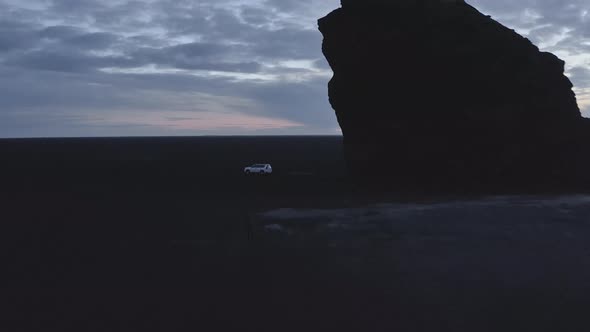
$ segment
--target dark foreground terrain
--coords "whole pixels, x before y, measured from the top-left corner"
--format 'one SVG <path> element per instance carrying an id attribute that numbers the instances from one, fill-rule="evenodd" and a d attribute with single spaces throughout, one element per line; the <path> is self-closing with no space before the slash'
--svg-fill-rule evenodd
<path id="1" fill-rule="evenodd" d="M 80 139 L 68 140 L 0 140 L 2 268 L 0 290 L 4 309 L 0 312 L 2 331 L 210 331 L 229 330 L 252 331 L 585 331 L 590 325 L 590 196 L 510 196 L 475 198 L 415 198 L 373 195 L 358 190 L 347 180 L 339 137 L 305 137 L 233 138 Z M 276 173 L 269 177 L 246 177 L 240 172 L 245 165 L 263 162 L 272 163 Z"/>

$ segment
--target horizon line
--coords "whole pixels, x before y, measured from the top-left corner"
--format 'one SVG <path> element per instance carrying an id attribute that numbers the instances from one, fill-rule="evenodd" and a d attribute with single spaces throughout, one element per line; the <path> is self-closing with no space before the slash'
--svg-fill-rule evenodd
<path id="1" fill-rule="evenodd" d="M 193 135 L 189 136 L 185 135 L 181 135 L 161 136 L 157 135 L 153 136 L 144 135 L 116 136 L 43 136 L 21 137 L 0 137 L 0 140 L 23 140 L 46 139 L 134 139 L 132 138 L 141 139 L 173 138 L 249 138 L 272 137 L 285 137 L 283 138 L 292 137 L 343 137 L 343 134 L 311 134 L 307 135 L 295 134 L 287 134 L 283 135 Z"/>

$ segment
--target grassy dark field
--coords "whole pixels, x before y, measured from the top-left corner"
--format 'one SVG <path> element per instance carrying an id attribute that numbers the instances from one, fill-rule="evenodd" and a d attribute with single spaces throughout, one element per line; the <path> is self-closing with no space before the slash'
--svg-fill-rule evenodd
<path id="1" fill-rule="evenodd" d="M 264 268 L 273 268 L 260 259 L 281 259 L 265 249 L 256 248 L 253 235 L 256 231 L 250 219 L 258 212 L 278 206 L 308 206 L 335 199 L 346 189 L 340 137 L 229 137 L 219 138 L 30 139 L 24 140 L 0 140 L 1 169 L 2 233 L 6 238 L 2 243 L 7 260 L 3 274 L 5 297 L 12 308 L 9 320 L 18 330 L 58 331 L 68 327 L 77 330 L 172 330 L 183 327 L 231 326 L 247 328 L 247 321 L 253 324 L 266 315 L 262 312 L 248 312 L 259 296 L 250 283 L 267 282 Z M 242 171 L 245 166 L 261 162 L 273 164 L 275 173 L 270 177 L 245 177 Z M 258 256 L 258 250 L 268 253 Z"/>
<path id="2" fill-rule="evenodd" d="M 304 331 L 327 330 L 373 331 L 582 331 L 588 328 L 587 311 L 590 306 L 590 199 L 586 197 L 508 197 L 465 200 L 433 199 L 403 204 L 403 197 L 370 197 L 356 190 L 346 177 L 340 137 L 229 137 L 225 138 L 156 138 L 0 140 L 2 265 L 3 331 L 166 331 L 189 330 Z M 244 177 L 242 167 L 255 163 L 272 163 L 275 173 L 268 177 Z"/>

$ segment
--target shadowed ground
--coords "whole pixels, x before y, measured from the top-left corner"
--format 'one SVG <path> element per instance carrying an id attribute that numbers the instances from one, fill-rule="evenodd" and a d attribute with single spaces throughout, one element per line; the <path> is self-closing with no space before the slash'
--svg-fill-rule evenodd
<path id="1" fill-rule="evenodd" d="M 551 197 L 509 196 L 485 198 L 413 198 L 363 194 L 345 181 L 339 138 L 241 138 L 89 140 L 65 141 L 0 141 L 0 149 L 7 158 L 3 165 L 1 242 L 4 259 L 1 290 L 8 309 L 2 323 L 11 326 L 7 331 L 103 331 L 246 330 L 259 331 L 348 330 L 459 331 L 578 331 L 586 329 L 590 273 L 589 223 L 590 199 L 586 196 Z M 241 167 L 258 162 L 270 162 L 277 173 L 271 177 L 242 177 Z"/>

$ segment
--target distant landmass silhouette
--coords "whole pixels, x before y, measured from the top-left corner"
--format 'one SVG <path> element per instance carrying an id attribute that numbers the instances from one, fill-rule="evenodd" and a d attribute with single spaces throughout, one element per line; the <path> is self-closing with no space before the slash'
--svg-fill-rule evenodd
<path id="1" fill-rule="evenodd" d="M 365 183 L 384 184 L 385 188 L 437 188 L 441 190 L 481 189 L 503 191 L 577 190 L 590 188 L 587 168 L 589 164 L 587 141 L 590 136 L 590 122 L 582 117 L 570 81 L 564 74 L 565 63 L 553 54 L 541 51 L 527 39 L 461 0 L 342 0 L 342 7 L 319 20 L 319 28 L 324 37 L 323 51 L 335 74 L 329 84 L 329 98 L 343 132 L 346 157 L 351 172 Z"/>

